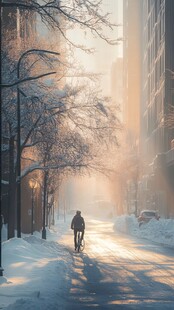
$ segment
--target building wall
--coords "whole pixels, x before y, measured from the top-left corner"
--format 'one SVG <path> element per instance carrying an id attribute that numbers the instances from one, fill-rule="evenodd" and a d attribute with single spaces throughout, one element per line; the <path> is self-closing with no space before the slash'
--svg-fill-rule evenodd
<path id="1" fill-rule="evenodd" d="M 164 125 L 165 119 L 169 111 L 169 106 L 174 101 L 174 82 L 171 78 L 171 73 L 174 69 L 174 62 L 173 57 L 174 45 L 172 32 L 172 28 L 174 25 L 174 19 L 173 15 L 174 9 L 174 4 L 171 0 L 165 1 L 144 1 L 143 4 L 144 19 L 143 28 L 143 53 L 142 57 L 143 61 L 143 74 L 142 83 L 143 87 L 142 92 L 143 92 L 142 109 L 142 133 L 145 138 L 144 153 L 149 162 L 153 160 L 158 153 L 167 152 L 170 148 L 173 135 Z"/>
<path id="2" fill-rule="evenodd" d="M 142 80 L 143 90 L 142 114 L 143 124 L 142 132 L 145 131 L 144 155 L 149 163 L 154 158 L 157 153 L 164 152 L 165 148 L 164 143 L 164 127 L 162 126 L 164 121 L 164 110 L 165 88 L 165 26 L 165 16 L 164 1 L 160 1 L 162 5 L 159 5 L 159 1 L 143 1 L 143 8 L 144 17 L 143 24 L 143 61 L 143 76 Z"/>
<path id="3" fill-rule="evenodd" d="M 113 64 L 112 63 L 111 72 L 111 96 L 113 104 L 114 104 L 120 108 L 120 113 L 119 117 L 121 121 L 122 120 L 123 102 L 123 58 L 119 58 L 119 56 Z"/>
<path id="4" fill-rule="evenodd" d="M 131 132 L 131 134 L 137 138 L 139 135 L 139 119 L 140 97 L 140 43 L 139 45 L 140 39 L 140 0 L 124 0 L 123 3 L 123 65 L 123 86 L 124 90 L 123 97 L 123 120 L 125 124 L 127 130 Z"/>
<path id="5" fill-rule="evenodd" d="M 174 1 L 170 0 L 144 0 L 140 1 L 132 0 L 123 0 L 123 6 L 124 46 L 123 50 L 124 62 L 124 95 L 123 99 L 124 105 L 123 115 L 127 129 L 136 136 L 139 131 L 139 123 L 140 125 L 140 138 L 139 143 L 140 149 L 140 157 L 144 165 L 141 169 L 151 185 L 147 188 L 148 197 L 143 197 L 143 202 L 150 202 L 149 207 L 154 207 L 160 211 L 162 216 L 169 216 L 174 213 L 174 180 L 173 176 L 174 166 L 174 151 L 171 147 L 171 142 L 174 138 L 174 130 L 166 127 L 165 122 L 169 112 L 170 105 L 174 106 L 174 80 L 171 78 L 174 71 L 174 37 L 172 32 L 174 28 Z M 136 116 L 140 120 L 136 123 Z"/>
<path id="6" fill-rule="evenodd" d="M 165 121 L 168 114 L 170 105 L 174 105 L 173 86 L 173 81 L 171 78 L 171 72 L 174 71 L 174 61 L 173 57 L 174 51 L 174 40 L 172 32 L 174 28 L 174 2 L 170 0 L 154 0 L 148 1 L 144 0 L 142 3 L 143 14 L 142 35 L 142 42 L 143 47 L 142 52 L 142 90 L 141 113 L 141 150 L 147 165 L 147 169 L 150 165 L 153 170 L 149 171 L 149 179 L 153 174 L 153 186 L 152 190 L 154 198 L 155 207 L 160 209 L 160 212 L 166 217 L 173 213 L 173 198 L 174 186 L 173 179 L 170 172 L 173 168 L 173 161 L 166 162 L 167 153 L 171 148 L 171 142 L 174 136 L 173 130 L 169 130 L 165 125 Z"/>

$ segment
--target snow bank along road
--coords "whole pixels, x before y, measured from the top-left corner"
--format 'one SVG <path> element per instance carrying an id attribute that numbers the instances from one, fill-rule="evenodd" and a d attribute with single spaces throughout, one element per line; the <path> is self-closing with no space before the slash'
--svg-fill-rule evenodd
<path id="1" fill-rule="evenodd" d="M 72 281 L 67 293 L 67 303 L 65 307 L 66 310 L 95 308 L 98 309 L 154 309 L 162 310 L 169 309 L 174 309 L 174 249 L 163 247 L 149 241 L 140 240 L 127 236 L 119 235 L 113 231 L 113 224 L 109 222 L 105 222 L 97 220 L 91 220 L 86 223 L 87 228 L 85 236 L 86 246 L 83 253 L 75 253 L 73 247 L 73 236 L 71 230 L 62 238 L 61 242 L 72 253 L 73 267 L 70 277 Z"/>

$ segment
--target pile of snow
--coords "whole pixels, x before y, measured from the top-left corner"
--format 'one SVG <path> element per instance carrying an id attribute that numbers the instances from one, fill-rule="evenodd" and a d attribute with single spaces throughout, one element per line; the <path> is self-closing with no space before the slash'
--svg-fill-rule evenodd
<path id="1" fill-rule="evenodd" d="M 133 215 L 129 216 L 123 215 L 124 216 L 117 217 L 114 222 L 114 230 L 141 238 L 145 238 L 161 244 L 174 247 L 174 219 L 162 219 L 162 218 L 158 221 L 155 219 L 151 219 L 148 223 L 144 224 L 143 224 L 139 227 L 137 220 L 137 218 Z"/>
<path id="2" fill-rule="evenodd" d="M 65 224 L 64 220 L 60 220 L 57 225 L 50 230 L 47 230 L 47 239 L 45 240 L 41 238 L 41 233 L 35 232 L 34 235 L 22 235 L 22 238 L 13 238 L 9 240 L 6 240 L 6 226 L 4 225 L 2 232 L 2 239 L 5 240 L 2 245 L 2 258 L 3 276 L 0 277 L 0 309 L 17 310 L 21 309 L 24 310 L 45 310 L 64 309 L 70 283 L 69 272 L 72 267 L 72 259 L 69 252 L 59 241 L 61 236 L 68 230 L 70 225 L 68 221 Z"/>

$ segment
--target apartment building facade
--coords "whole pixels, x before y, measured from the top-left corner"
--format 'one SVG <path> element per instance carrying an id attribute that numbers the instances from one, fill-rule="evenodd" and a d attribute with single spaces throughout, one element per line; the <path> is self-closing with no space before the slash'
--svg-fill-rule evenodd
<path id="1" fill-rule="evenodd" d="M 174 81 L 173 77 L 174 67 L 174 37 L 172 31 L 174 28 L 174 1 L 170 0 L 124 0 L 123 13 L 124 11 L 124 63 L 126 64 L 124 68 L 125 112 L 124 112 L 126 123 L 130 126 L 132 122 L 138 123 L 134 120 L 139 118 L 139 130 L 136 131 L 138 139 L 138 150 L 140 161 L 140 168 L 138 190 L 138 206 L 139 210 L 146 208 L 158 209 L 161 215 L 165 217 L 174 216 L 174 150 L 173 146 L 174 130 L 167 127 L 166 122 L 170 111 L 170 107 L 174 105 Z M 132 117 L 132 106 L 136 107 L 137 104 L 138 108 Z M 134 82 L 135 74 L 138 79 Z M 136 104 L 136 97 L 138 99 Z M 130 66 L 128 65 L 130 60 Z"/>
<path id="2" fill-rule="evenodd" d="M 141 117 L 140 116 L 141 129 L 140 139 L 141 145 L 141 153 L 146 162 L 147 188 L 150 194 L 148 198 L 151 205 L 153 204 L 154 208 L 158 209 L 163 216 L 168 217 L 174 215 L 174 152 L 172 141 L 174 138 L 174 130 L 169 129 L 166 125 L 166 120 L 170 111 L 170 106 L 174 106 L 174 81 L 172 78 L 172 73 L 174 70 L 174 39 L 172 31 L 174 28 L 174 2 L 171 0 L 144 0 L 142 3 L 142 42 L 142 86 Z"/>
<path id="3" fill-rule="evenodd" d="M 123 95 L 123 121 L 126 127 L 127 132 L 131 135 L 133 140 L 137 140 L 139 136 L 140 120 L 139 116 L 140 106 L 140 43 L 140 0 L 123 0 L 123 86 L 124 90 Z"/>
<path id="4" fill-rule="evenodd" d="M 139 168 L 137 164 L 138 163 L 137 158 L 139 147 L 140 123 L 140 112 L 141 90 L 141 46 L 140 42 L 141 38 L 141 30 L 140 26 L 141 12 L 141 1 L 137 0 L 123 0 L 123 107 L 122 111 L 123 117 L 123 123 L 125 127 L 125 135 L 124 139 L 126 144 L 126 154 L 123 156 L 127 157 L 125 161 L 128 165 L 129 169 L 125 169 L 125 179 L 127 180 L 125 186 L 125 203 L 127 212 L 137 214 L 137 185 L 138 181 L 137 177 Z"/>

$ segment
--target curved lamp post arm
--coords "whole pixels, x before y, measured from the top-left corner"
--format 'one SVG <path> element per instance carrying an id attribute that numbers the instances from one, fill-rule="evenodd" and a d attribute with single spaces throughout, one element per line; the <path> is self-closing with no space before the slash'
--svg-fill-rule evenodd
<path id="1" fill-rule="evenodd" d="M 41 49 L 31 49 L 29 50 L 28 50 L 22 53 L 18 61 L 17 66 L 17 77 L 19 80 L 20 76 L 20 66 L 22 59 L 26 56 L 30 54 L 43 54 L 48 53 L 46 54 L 58 55 L 56 56 L 60 55 L 60 53 L 52 51 Z"/>

